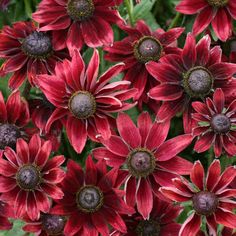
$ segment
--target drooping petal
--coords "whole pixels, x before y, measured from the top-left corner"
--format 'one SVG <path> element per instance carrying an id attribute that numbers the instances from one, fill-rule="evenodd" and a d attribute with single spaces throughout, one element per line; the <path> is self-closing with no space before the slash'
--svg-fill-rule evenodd
<path id="1" fill-rule="evenodd" d="M 197 235 L 197 234 L 200 229 L 201 221 L 201 217 L 198 215 L 193 213 L 193 214 L 188 217 L 185 221 L 184 224 L 182 224 L 179 234 L 179 236 L 184 236 L 188 235 L 189 236 L 193 236 Z"/>
<path id="2" fill-rule="evenodd" d="M 204 190 L 204 169 L 201 163 L 199 162 L 201 161 L 196 161 L 193 167 L 193 169 L 190 174 L 190 176 L 192 183 L 194 183 L 200 190 Z"/>

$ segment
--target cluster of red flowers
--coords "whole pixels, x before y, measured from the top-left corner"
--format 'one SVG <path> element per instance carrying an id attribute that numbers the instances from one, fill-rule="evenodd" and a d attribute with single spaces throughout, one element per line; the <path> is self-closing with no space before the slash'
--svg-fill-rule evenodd
<path id="1" fill-rule="evenodd" d="M 19 219 L 25 222 L 23 230 L 42 236 L 169 236 L 219 235 L 229 236 L 235 235 L 236 221 L 236 183 L 236 167 L 228 166 L 221 171 L 221 156 L 225 155 L 229 159 L 236 155 L 236 81 L 234 77 L 236 73 L 236 53 L 232 52 L 229 58 L 221 53 L 220 41 L 230 40 L 233 29 L 233 21 L 236 17 L 236 0 L 181 0 L 175 11 L 186 14 L 198 14 L 193 26 L 193 32 L 184 35 L 185 28 L 180 27 L 172 28 L 166 31 L 160 28 L 152 31 L 144 21 L 139 19 L 134 26 L 127 23 L 119 14 L 117 7 L 122 4 L 123 0 L 42 0 L 39 4 L 36 12 L 32 14 L 32 21 L 15 23 L 11 26 L 4 26 L 0 33 L 0 58 L 4 61 L 0 69 L 0 76 L 11 75 L 8 84 L 12 92 L 6 100 L 0 91 L 0 230 L 8 230 L 12 228 L 12 223 L 9 219 Z M 54 154 L 60 148 L 62 134 L 66 136 L 79 159 L 88 141 L 93 142 L 95 147 L 86 159 L 84 168 L 68 156 Z M 205 169 L 200 161 L 193 162 L 179 154 L 187 148 L 191 149 L 189 155 L 195 151 L 199 153 L 210 152 L 209 165 Z M 171 126 L 175 125 L 172 118 L 183 113 L 183 133 L 174 137 L 170 134 Z M 97 47 L 105 51 L 104 60 L 117 63 L 105 71 L 99 71 L 100 59 Z M 114 41 L 113 23 L 127 35 L 120 41 Z M 126 112 L 136 106 L 141 111 L 135 122 Z M 82 52 L 89 47 L 94 49 L 89 62 L 85 63 Z M 181 36 L 186 38 L 183 48 L 178 47 L 177 39 Z M 177 221 L 178 216 L 188 209 L 189 213 L 186 219 Z M 1 7 L 5 8 L 9 1 L 0 1 Z M 211 33 L 218 38 L 219 42 L 212 42 Z M 37 91 L 37 97 L 31 97 L 32 89 Z M 201 33 L 203 37 L 197 42 L 195 36 Z M 25 86 L 22 93 L 20 87 Z"/>

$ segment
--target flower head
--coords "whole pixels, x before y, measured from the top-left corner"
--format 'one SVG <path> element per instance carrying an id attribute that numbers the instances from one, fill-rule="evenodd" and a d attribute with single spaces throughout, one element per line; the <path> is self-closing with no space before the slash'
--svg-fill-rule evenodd
<path id="1" fill-rule="evenodd" d="M 192 127 L 191 108 L 191 102 L 194 100 L 203 99 L 206 97 L 211 95 L 215 88 L 221 88 L 230 97 L 235 89 L 235 84 L 231 78 L 236 71 L 236 64 L 221 62 L 221 56 L 222 52 L 219 46 L 216 46 L 210 49 L 210 45 L 211 41 L 209 36 L 204 36 L 196 45 L 196 41 L 192 34 L 188 34 L 184 48 L 181 55 L 167 55 L 160 59 L 160 63 L 150 62 L 145 66 L 151 74 L 161 83 L 149 91 L 149 96 L 153 99 L 164 102 L 156 115 L 161 121 L 172 117 L 178 112 L 184 111 L 183 118 L 184 127 L 186 133 L 191 132 Z"/>
<path id="2" fill-rule="evenodd" d="M 192 142 L 192 135 L 180 135 L 165 142 L 169 129 L 169 122 L 160 123 L 156 122 L 152 123 L 150 116 L 146 113 L 142 113 L 138 118 L 138 126 L 137 128 L 127 114 L 119 113 L 117 120 L 117 126 L 120 136 L 112 135 L 110 139 L 101 141 L 105 147 L 98 148 L 93 150 L 94 157 L 98 159 L 105 159 L 108 165 L 121 168 L 125 170 L 126 176 L 125 188 L 126 192 L 125 198 L 128 205 L 133 206 L 137 203 L 138 212 L 142 215 L 144 219 L 147 219 L 153 207 L 153 192 L 157 194 L 159 186 L 167 186 L 172 184 L 171 179 L 178 176 L 178 174 L 189 174 L 193 164 L 182 158 L 177 156 L 177 154 L 187 147 Z"/>
<path id="3" fill-rule="evenodd" d="M 68 47 L 72 56 L 74 49 L 81 49 L 84 43 L 90 47 L 96 47 L 111 44 L 113 43 L 113 32 L 110 24 L 114 23 L 123 22 L 117 10 L 111 8 L 120 4 L 123 0 L 111 0 L 107 1 L 99 0 L 63 0 L 59 1 L 55 0 L 50 1 L 48 0 L 43 0 L 39 5 L 37 11 L 33 15 L 33 19 L 40 24 L 40 31 L 46 31 L 53 30 L 53 41 L 56 45 L 57 50 Z"/>
<path id="4" fill-rule="evenodd" d="M 33 85 L 35 85 L 35 79 L 36 75 L 41 74 L 48 74 L 53 72 L 56 62 L 66 57 L 68 57 L 66 53 L 62 51 L 56 51 L 53 43 L 51 40 L 50 34 L 41 32 L 39 32 L 33 22 L 18 22 L 13 24 L 12 28 L 9 26 L 4 26 L 0 34 L 0 58 L 5 60 L 0 69 L 0 74 L 4 75 L 8 73 L 13 73 L 9 81 L 9 85 L 11 89 L 15 89 L 21 86 L 27 76 L 29 81 Z"/>
<path id="5" fill-rule="evenodd" d="M 51 145 L 50 141 L 43 142 L 38 135 L 34 135 L 28 144 L 21 138 L 17 140 L 16 148 L 16 152 L 9 147 L 5 148 L 4 155 L 7 159 L 0 159 L 1 176 L 0 177 L 0 192 L 2 192 L 1 199 L 10 203 L 13 204 L 15 215 L 18 218 L 22 217 L 26 215 L 32 220 L 38 220 L 41 211 L 47 213 L 50 208 L 50 202 L 49 197 L 55 199 L 59 199 L 63 197 L 63 193 L 57 184 L 61 182 L 64 177 L 64 171 L 58 167 L 64 162 L 64 156 L 57 156 L 49 160 L 49 156 L 51 151 Z"/>
<path id="6" fill-rule="evenodd" d="M 178 236 L 181 225 L 175 222 L 176 217 L 181 213 L 182 209 L 180 206 L 174 206 L 170 203 L 163 201 L 156 197 L 155 197 L 153 201 L 153 208 L 150 214 L 149 219 L 145 220 L 143 218 L 140 214 L 136 214 L 131 216 L 125 216 L 123 217 L 125 221 L 127 228 L 127 233 L 121 233 L 116 231 L 110 234 L 112 236 L 158 236 L 164 236 L 169 235 L 174 236 Z"/>
<path id="7" fill-rule="evenodd" d="M 236 4 L 234 0 L 183 0 L 177 5 L 176 10 L 184 14 L 197 14 L 193 27 L 193 35 L 197 35 L 203 31 L 211 24 L 212 27 L 216 35 L 220 40 L 225 41 L 230 37 L 233 29 L 232 20 L 236 18 Z"/>
<path id="8" fill-rule="evenodd" d="M 210 234 L 216 235 L 218 223 L 233 229 L 236 227 L 236 215 L 231 211 L 236 207 L 236 203 L 232 200 L 236 193 L 236 189 L 232 189 L 228 186 L 236 175 L 236 170 L 234 166 L 229 167 L 221 174 L 220 162 L 216 160 L 210 165 L 206 178 L 204 173 L 204 169 L 202 165 L 199 161 L 196 161 L 190 175 L 191 182 L 190 182 L 183 178 L 177 178 L 172 180 L 175 187 L 165 187 L 159 188 L 163 195 L 172 200 L 180 203 L 190 201 L 191 205 L 193 209 L 193 213 L 186 219 L 180 230 L 179 236 L 184 236 L 190 234 L 195 235 L 200 229 L 201 224 L 204 218 L 206 219 L 206 223 L 209 229 Z"/>
<path id="9" fill-rule="evenodd" d="M 106 166 L 104 161 L 100 161 L 95 164 L 90 155 L 86 161 L 86 171 L 84 172 L 80 166 L 75 162 L 70 159 L 67 165 L 68 170 L 65 178 L 62 184 L 62 189 L 65 194 L 63 199 L 59 200 L 57 205 L 52 209 L 52 213 L 62 215 L 66 215 L 68 219 L 65 226 L 64 234 L 70 236 L 77 235 L 96 235 L 99 233 L 103 236 L 108 236 L 109 234 L 108 223 L 112 228 L 122 232 L 126 232 L 126 227 L 124 222 L 120 215 L 121 214 L 130 214 L 134 213 L 133 209 L 127 206 L 122 199 L 123 191 L 119 189 L 121 183 L 119 179 L 122 174 L 118 169 L 113 169 L 109 171 L 106 170 Z"/>
<path id="10" fill-rule="evenodd" d="M 196 120 L 196 124 L 193 130 L 194 136 L 198 136 L 198 139 L 195 145 L 194 149 L 198 152 L 203 152 L 207 150 L 212 146 L 214 147 L 214 152 L 216 157 L 220 156 L 222 152 L 222 148 L 230 157 L 236 155 L 236 143 L 235 136 L 236 138 L 235 125 L 235 120 L 236 112 L 235 108 L 236 100 L 235 100 L 228 106 L 226 106 L 225 101 L 225 95 L 221 89 L 216 89 L 213 95 L 213 101 L 211 98 L 207 98 L 205 103 L 199 102 L 192 102 L 193 109 L 197 112 L 192 114 L 193 119 Z"/>
<path id="11" fill-rule="evenodd" d="M 146 25 L 144 21 L 140 20 L 137 23 L 135 28 L 131 28 L 130 26 L 122 26 L 123 30 L 127 32 L 129 36 L 120 41 L 116 42 L 111 46 L 104 47 L 104 50 L 108 52 L 108 53 L 105 57 L 107 60 L 115 62 L 125 62 L 125 69 L 124 67 L 126 73 L 124 79 L 125 80 L 131 81 L 133 86 L 138 89 L 138 92 L 134 98 L 135 100 L 146 101 L 147 103 L 147 98 L 146 94 L 149 90 L 151 88 L 157 84 L 157 83 L 148 72 L 145 67 L 145 63 L 149 61 L 157 61 L 166 54 L 173 53 L 177 53 L 180 51 L 172 45 L 178 38 L 184 30 L 183 28 L 175 28 L 165 32 L 161 29 L 152 32 L 150 28 Z"/>
<path id="12" fill-rule="evenodd" d="M 46 127 L 46 131 L 48 132 L 53 122 L 62 118 L 66 118 L 65 124 L 68 137 L 71 144 L 78 153 L 82 152 L 88 136 L 94 141 L 98 141 L 97 138 L 101 136 L 106 139 L 110 137 L 111 133 L 110 127 L 112 118 L 111 113 L 126 110 L 134 106 L 136 104 L 124 103 L 136 93 L 136 89 L 128 89 L 130 82 L 126 81 L 121 81 L 109 83 L 109 81 L 121 71 L 123 67 L 123 64 L 119 64 L 111 68 L 98 78 L 99 58 L 97 50 L 95 50 L 87 69 L 78 51 L 75 51 L 72 61 L 64 60 L 63 63 L 57 63 L 55 70 L 55 74 L 51 76 L 43 75 L 38 77 L 38 83 L 41 89 L 47 98 L 56 108 L 48 120 Z"/>

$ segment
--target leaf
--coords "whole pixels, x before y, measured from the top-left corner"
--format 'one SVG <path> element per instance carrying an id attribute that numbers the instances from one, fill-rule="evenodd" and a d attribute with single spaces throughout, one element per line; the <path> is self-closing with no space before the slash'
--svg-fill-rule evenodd
<path id="1" fill-rule="evenodd" d="M 133 16 L 135 20 L 140 19 L 145 19 L 145 18 L 148 13 L 151 14 L 150 12 L 152 8 L 156 1 L 154 0 L 146 0 L 142 1 L 139 5 L 138 3 L 134 8 L 133 12 Z"/>

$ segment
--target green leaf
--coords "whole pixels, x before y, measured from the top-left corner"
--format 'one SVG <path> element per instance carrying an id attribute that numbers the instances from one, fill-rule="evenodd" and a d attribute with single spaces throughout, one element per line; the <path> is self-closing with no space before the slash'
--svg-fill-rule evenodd
<path id="1" fill-rule="evenodd" d="M 137 19 L 145 19 L 145 18 L 148 13 L 150 14 L 150 12 L 152 8 L 156 1 L 154 0 L 144 0 L 139 4 L 137 4 L 134 8 L 133 12 L 133 16 L 136 22 Z"/>

